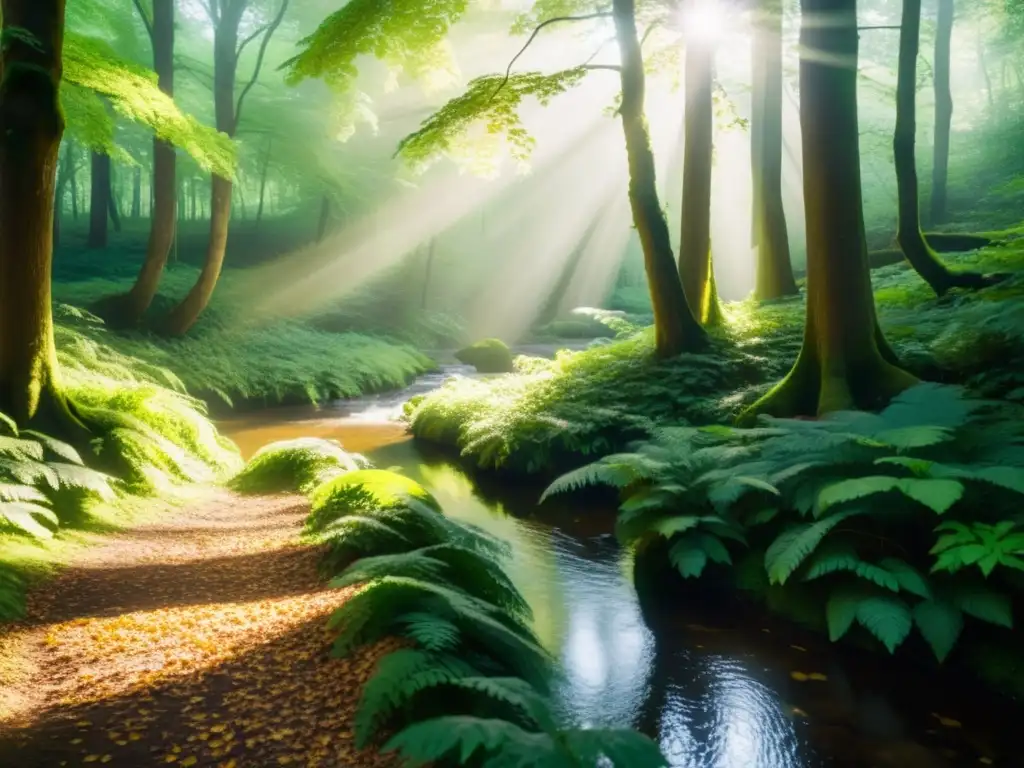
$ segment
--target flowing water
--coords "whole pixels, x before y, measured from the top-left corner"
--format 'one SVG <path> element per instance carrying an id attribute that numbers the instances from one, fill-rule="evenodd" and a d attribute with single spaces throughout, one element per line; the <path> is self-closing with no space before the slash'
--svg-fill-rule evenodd
<path id="1" fill-rule="evenodd" d="M 821 766 L 877 766 L 881 768 L 938 768 L 942 766 L 1023 765 L 1011 740 L 1022 713 L 1012 706 L 967 686 L 872 654 L 848 651 L 766 616 L 711 616 L 705 607 L 680 604 L 669 615 L 643 616 L 631 581 L 631 560 L 611 534 L 615 510 L 578 503 L 537 505 L 540 488 L 476 482 L 453 461 L 412 441 L 396 420 L 406 399 L 439 386 L 446 376 L 470 371 L 450 365 L 440 373 L 423 376 L 403 392 L 342 402 L 319 409 L 311 407 L 274 409 L 221 423 L 247 456 L 268 442 L 302 436 L 338 438 L 347 449 L 367 454 L 379 468 L 394 467 L 423 483 L 450 516 L 475 523 L 508 541 L 514 551 L 510 574 L 533 608 L 538 636 L 560 661 L 565 675 L 558 694 L 567 717 L 581 726 L 637 727 L 656 738 L 672 765 L 681 768 L 817 768 Z"/>

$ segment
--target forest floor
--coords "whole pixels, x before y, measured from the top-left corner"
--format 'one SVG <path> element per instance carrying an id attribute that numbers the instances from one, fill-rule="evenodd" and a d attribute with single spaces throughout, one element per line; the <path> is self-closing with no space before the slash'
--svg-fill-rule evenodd
<path id="1" fill-rule="evenodd" d="M 213 488 L 185 507 L 168 509 L 165 517 L 128 530 L 81 554 L 57 579 L 46 582 L 30 596 L 28 619 L 0 634 L 0 765 L 33 768 L 98 764 L 136 768 L 150 765 L 263 767 L 280 765 L 341 767 L 388 765 L 392 762 L 370 752 L 356 754 L 350 723 L 363 686 L 384 648 L 367 648 L 343 660 L 330 658 L 327 616 L 351 591 L 327 589 L 317 577 L 318 550 L 302 543 L 297 534 L 308 510 L 305 498 L 297 496 L 244 497 Z"/>

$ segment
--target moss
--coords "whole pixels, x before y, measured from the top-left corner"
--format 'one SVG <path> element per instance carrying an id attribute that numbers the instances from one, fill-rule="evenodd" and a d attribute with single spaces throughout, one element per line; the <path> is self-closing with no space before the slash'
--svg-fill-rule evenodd
<path id="1" fill-rule="evenodd" d="M 474 366 L 479 373 L 511 373 L 514 369 L 514 357 L 507 345 L 499 339 L 490 338 L 482 340 L 460 350 L 455 355 L 456 359 L 465 364 Z"/>
<path id="2" fill-rule="evenodd" d="M 298 492 L 307 493 L 327 481 L 345 473 L 357 470 L 361 467 L 360 457 L 347 453 L 337 441 L 315 438 L 299 438 L 292 440 L 274 442 L 259 449 L 240 472 L 230 482 L 231 487 L 243 493 L 255 494 L 281 492 Z"/>
<path id="3" fill-rule="evenodd" d="M 419 484 L 407 477 L 387 470 L 373 469 L 361 469 L 340 476 L 317 487 L 311 494 L 311 511 L 306 524 L 310 532 L 320 532 L 331 523 L 347 515 L 370 509 L 388 509 L 401 507 L 411 498 L 425 503 L 438 510 L 440 506 L 428 491 Z"/>

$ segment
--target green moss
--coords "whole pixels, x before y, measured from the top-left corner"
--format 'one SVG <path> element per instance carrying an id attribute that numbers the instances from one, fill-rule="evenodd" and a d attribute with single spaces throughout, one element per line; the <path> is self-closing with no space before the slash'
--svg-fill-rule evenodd
<path id="1" fill-rule="evenodd" d="M 359 457 L 347 453 L 337 441 L 314 438 L 299 438 L 292 440 L 274 442 L 262 447 L 253 455 L 241 472 L 230 481 L 231 487 L 243 493 L 308 492 L 332 478 L 361 468 Z"/>
<path id="2" fill-rule="evenodd" d="M 511 373 L 514 369 L 514 357 L 507 345 L 499 339 L 489 338 L 477 342 L 456 352 L 455 357 L 462 363 L 474 366 L 479 373 Z"/>
<path id="3" fill-rule="evenodd" d="M 391 471 L 375 469 L 361 469 L 340 476 L 317 487 L 311 494 L 311 512 L 307 520 L 307 529 L 314 533 L 322 531 L 331 523 L 347 515 L 354 514 L 362 510 L 398 508 L 402 506 L 411 498 L 425 503 L 438 510 L 439 506 L 429 492 L 413 480 Z"/>

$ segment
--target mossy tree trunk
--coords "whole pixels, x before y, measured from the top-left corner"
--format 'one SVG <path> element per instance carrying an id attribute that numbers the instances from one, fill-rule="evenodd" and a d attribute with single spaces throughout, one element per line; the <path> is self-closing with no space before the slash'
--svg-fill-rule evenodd
<path id="1" fill-rule="evenodd" d="M 755 297 L 760 300 L 774 299 L 798 293 L 792 269 L 788 232 L 782 197 L 782 150 L 783 142 L 782 119 L 783 97 L 782 36 L 782 9 L 780 0 L 764 0 L 759 10 L 754 32 L 752 112 L 750 129 L 753 189 L 753 214 L 754 244 L 757 248 Z"/>
<path id="2" fill-rule="evenodd" d="M 0 332 L 0 409 L 22 425 L 31 424 L 64 434 L 66 425 L 77 424 L 60 387 L 51 309 L 52 225 L 56 167 L 64 123 L 59 103 L 64 17 L 64 0 L 0 0 L 4 38 L 0 92 L 0 227 Z M 105 219 L 106 197 L 101 197 Z"/>
<path id="3" fill-rule="evenodd" d="M 644 65 L 636 24 L 634 0 L 613 0 L 613 17 L 621 59 L 620 74 L 622 93 L 620 112 L 625 140 L 629 173 L 628 195 L 633 219 L 641 242 L 654 315 L 656 353 L 662 358 L 702 348 L 708 343 L 706 333 L 688 306 L 673 254 L 668 227 L 658 197 L 654 158 L 644 112 L 645 82 Z"/>
<path id="4" fill-rule="evenodd" d="M 110 159 L 108 155 L 93 151 L 91 155 L 90 202 L 90 219 L 87 243 L 88 248 L 101 248 L 106 247 L 108 240 L 108 216 L 110 192 Z"/>
<path id="5" fill-rule="evenodd" d="M 947 183 L 951 124 L 953 105 L 950 84 L 951 39 L 954 19 L 954 0 L 938 0 L 938 9 L 936 23 L 933 74 L 935 109 L 932 181 L 929 222 L 932 227 L 946 222 L 947 216 Z"/>
<path id="6" fill-rule="evenodd" d="M 686 40 L 684 83 L 685 94 L 684 143 L 681 236 L 679 259 L 679 271 L 688 305 L 697 319 L 706 325 L 717 313 L 717 299 L 713 290 L 710 229 L 711 184 L 713 155 L 713 82 L 714 50 L 710 41 L 694 38 Z M 690 3 L 699 3 L 705 0 L 686 0 Z"/>
<path id="7" fill-rule="evenodd" d="M 904 0 L 899 47 L 896 116 L 893 144 L 898 191 L 898 220 L 897 241 L 908 262 L 940 297 L 954 287 L 980 287 L 993 281 L 978 273 L 955 273 L 947 268 L 927 242 L 922 232 L 920 224 L 918 181 L 915 154 L 916 132 L 916 66 L 919 48 L 921 0 Z"/>
<path id="8" fill-rule="evenodd" d="M 778 416 L 817 415 L 843 409 L 879 407 L 917 380 L 899 367 L 878 326 L 869 272 L 862 208 L 857 99 L 857 70 L 858 38 L 855 0 L 802 0 L 801 49 L 806 52 L 800 60 L 800 113 L 803 142 L 804 187 L 807 233 L 807 306 L 803 347 L 789 375 L 743 416 L 766 413 Z M 824 17 L 831 21 L 827 26 L 813 21 Z"/>

